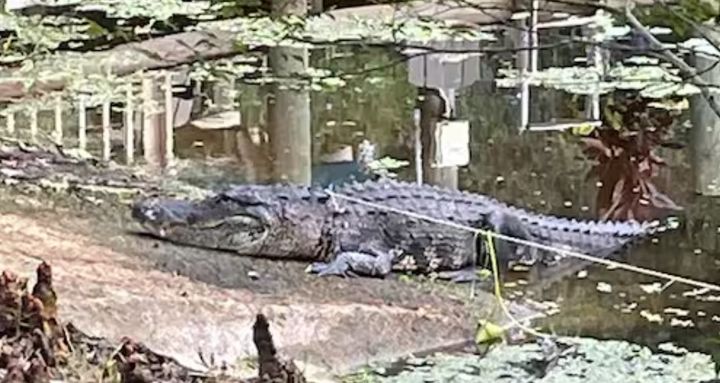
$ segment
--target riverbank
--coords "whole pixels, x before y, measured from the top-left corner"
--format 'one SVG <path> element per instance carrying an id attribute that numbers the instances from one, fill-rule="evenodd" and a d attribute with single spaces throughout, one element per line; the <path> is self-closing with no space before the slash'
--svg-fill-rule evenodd
<path id="1" fill-rule="evenodd" d="M 268 317 L 278 348 L 306 369 L 309 376 L 322 377 L 348 373 L 370 362 L 387 361 L 416 352 L 471 340 L 478 318 L 505 323 L 493 295 L 478 290 L 470 299 L 468 287 L 402 278 L 384 280 L 364 279 L 317 278 L 304 272 L 305 264 L 236 256 L 232 254 L 176 246 L 137 235 L 128 215 L 127 204 L 139 195 L 151 193 L 172 194 L 202 194 L 203 190 L 184 183 L 118 167 L 105 167 L 62 154 L 6 147 L 1 154 L 0 179 L 4 185 L 0 190 L 0 263 L 19 274 L 30 275 L 41 260 L 53 264 L 62 316 L 90 335 L 116 340 L 126 336 L 143 343 L 156 352 L 176 358 L 182 365 L 198 369 L 204 368 L 197 354 L 213 355 L 216 361 L 232 364 L 254 356 L 252 325 L 258 312 Z M 520 318 L 527 310 L 515 305 Z"/>

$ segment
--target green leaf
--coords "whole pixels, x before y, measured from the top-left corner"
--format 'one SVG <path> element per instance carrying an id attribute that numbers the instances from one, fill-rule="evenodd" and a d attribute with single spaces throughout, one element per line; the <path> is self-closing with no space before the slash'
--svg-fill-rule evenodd
<path id="1" fill-rule="evenodd" d="M 476 344 L 480 345 L 485 344 L 492 344 L 503 340 L 503 338 L 505 331 L 501 326 L 485 320 L 480 320 L 476 331 L 475 340 Z"/>
<path id="2" fill-rule="evenodd" d="M 572 128 L 571 131 L 572 134 L 578 136 L 587 136 L 593 132 L 595 128 L 594 126 L 588 123 L 586 123 Z"/>
<path id="3" fill-rule="evenodd" d="M 488 269 L 484 268 L 480 269 L 475 273 L 483 280 L 492 277 L 492 271 Z"/>

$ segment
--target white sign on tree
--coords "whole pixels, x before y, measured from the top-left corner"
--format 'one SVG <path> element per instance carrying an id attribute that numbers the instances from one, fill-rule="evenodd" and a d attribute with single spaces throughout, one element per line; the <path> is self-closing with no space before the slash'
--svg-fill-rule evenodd
<path id="1" fill-rule="evenodd" d="M 445 99 L 446 107 L 445 118 L 450 118 L 454 116 L 456 90 L 471 85 L 480 78 L 480 53 L 476 52 L 480 46 L 480 41 L 466 40 L 443 40 L 421 43 L 410 49 L 406 49 L 404 53 L 413 56 L 408 60 L 409 74 L 409 80 L 414 86 L 438 89 Z M 434 135 L 434 157 L 432 167 L 445 167 L 464 166 L 468 164 L 470 156 L 469 143 L 469 122 L 465 120 L 444 120 L 437 123 Z"/>

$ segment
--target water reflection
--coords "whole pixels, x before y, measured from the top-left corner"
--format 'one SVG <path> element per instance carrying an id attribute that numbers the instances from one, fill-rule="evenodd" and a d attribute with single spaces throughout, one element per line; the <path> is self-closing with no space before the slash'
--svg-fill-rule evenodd
<path id="1" fill-rule="evenodd" d="M 511 276 L 516 280 L 528 279 L 529 285 L 507 291 L 537 301 L 554 301 L 561 310 L 545 322 L 547 329 L 560 334 L 625 339 L 652 346 L 669 340 L 694 350 L 707 351 L 719 347 L 708 339 L 720 336 L 720 293 L 712 292 L 693 297 L 693 287 L 675 283 L 665 287 L 667 281 L 619 270 L 608 270 L 605 266 L 568 262 L 566 269 L 553 275 L 535 276 L 518 273 Z M 460 188 L 492 195 L 502 200 L 540 212 L 576 217 L 595 218 L 597 187 L 594 180 L 585 178 L 590 165 L 574 140 L 561 132 L 518 135 L 515 129 L 514 108 L 508 101 L 509 93 L 496 90 L 484 83 L 477 83 L 460 98 L 460 110 L 471 122 L 472 164 L 460 171 Z M 311 94 L 314 171 L 314 182 L 331 183 L 355 169 L 351 163 L 323 167 L 317 160 L 321 155 L 366 139 L 376 143 L 380 154 L 412 161 L 414 89 L 408 85 L 406 72 L 399 66 L 373 73 L 373 81 L 364 78 L 334 92 Z M 631 264 L 720 284 L 720 261 L 718 242 L 720 235 L 720 202 L 714 199 L 698 197 L 693 194 L 687 150 L 661 149 L 668 164 L 657 177 L 656 184 L 685 210 L 679 217 L 682 224 L 678 230 L 661 234 L 638 245 L 620 259 Z M 234 159 L 237 168 L 229 167 L 232 172 L 247 172 L 248 163 L 240 162 L 242 135 L 235 132 L 200 132 L 184 129 L 178 131 L 178 152 L 186 158 L 226 157 Z M 392 60 L 392 56 L 364 51 L 347 62 L 336 62 L 337 66 L 377 65 Z M 547 96 L 554 102 L 543 102 L 557 111 L 570 104 L 569 96 L 555 93 Z M 245 106 L 243 112 L 257 117 L 249 125 L 262 128 L 265 124 L 262 113 Z M 241 85 L 241 94 L 255 94 L 251 86 Z M 401 177 L 412 178 L 411 166 L 399 173 Z M 665 288 L 658 292 L 654 284 Z"/>

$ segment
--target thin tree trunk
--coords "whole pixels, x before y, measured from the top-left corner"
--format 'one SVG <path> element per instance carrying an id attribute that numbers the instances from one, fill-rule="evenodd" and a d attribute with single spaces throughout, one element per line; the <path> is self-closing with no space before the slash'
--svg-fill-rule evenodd
<path id="1" fill-rule="evenodd" d="M 269 132 L 274 169 L 274 180 L 308 185 L 311 181 L 311 127 L 309 90 L 303 89 L 289 89 L 282 82 L 273 84 L 273 94 L 268 101 Z M 274 47 L 269 50 L 269 62 L 274 74 L 282 78 L 305 72 L 308 66 L 308 50 L 303 48 Z M 303 16 L 307 14 L 307 0 L 275 0 L 273 4 L 273 15 L 280 15 L 294 14 Z"/>
<path id="2" fill-rule="evenodd" d="M 699 94 L 692 97 L 691 101 L 692 121 L 692 160 L 694 175 L 694 186 L 696 192 L 703 195 L 714 196 L 720 195 L 720 146 L 720 120 L 704 96 Z M 695 56 L 695 67 L 702 72 L 714 64 L 715 59 L 705 57 Z M 720 79 L 720 67 L 716 67 L 702 74 L 702 78 L 709 83 L 716 84 Z"/>

